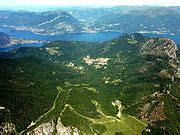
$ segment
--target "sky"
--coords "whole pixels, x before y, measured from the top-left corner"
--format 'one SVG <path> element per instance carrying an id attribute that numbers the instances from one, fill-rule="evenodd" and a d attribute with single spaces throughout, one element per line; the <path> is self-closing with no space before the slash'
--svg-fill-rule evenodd
<path id="1" fill-rule="evenodd" d="M 140 5 L 145 5 L 162 6 L 180 6 L 180 0 L 0 0 L 0 7 L 18 7 L 25 6 L 29 7 L 40 6 L 110 6 L 127 5 L 131 6 Z"/>

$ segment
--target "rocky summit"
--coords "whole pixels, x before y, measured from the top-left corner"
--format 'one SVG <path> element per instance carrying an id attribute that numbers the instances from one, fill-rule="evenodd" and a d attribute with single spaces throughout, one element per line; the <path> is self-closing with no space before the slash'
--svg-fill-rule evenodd
<path id="1" fill-rule="evenodd" d="M 144 44 L 142 48 L 142 52 L 143 54 L 154 55 L 158 57 L 163 57 L 176 59 L 176 56 L 177 46 L 175 42 L 167 38 L 152 38 L 150 39 Z"/>

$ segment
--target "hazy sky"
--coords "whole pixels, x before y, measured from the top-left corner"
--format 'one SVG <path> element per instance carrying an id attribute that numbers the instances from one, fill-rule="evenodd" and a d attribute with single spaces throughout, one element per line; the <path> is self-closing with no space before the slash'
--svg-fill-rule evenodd
<path id="1" fill-rule="evenodd" d="M 21 6 L 95 6 L 109 6 L 126 5 L 155 5 L 172 6 L 180 6 L 180 0 L 0 0 L 0 7 L 4 7 Z"/>

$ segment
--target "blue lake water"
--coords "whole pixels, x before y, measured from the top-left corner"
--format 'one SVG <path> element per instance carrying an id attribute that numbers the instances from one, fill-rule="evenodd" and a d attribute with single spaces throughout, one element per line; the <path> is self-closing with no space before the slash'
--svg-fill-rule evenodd
<path id="1" fill-rule="evenodd" d="M 94 33 L 71 33 L 59 35 L 44 35 L 34 34 L 33 32 L 29 31 L 16 30 L 9 28 L 0 27 L 0 32 L 2 32 L 6 33 L 11 36 L 18 38 L 30 40 L 40 40 L 53 41 L 57 40 L 72 41 L 79 41 L 96 42 L 102 42 L 107 41 L 114 38 L 123 35 L 117 32 L 110 32 Z"/>
<path id="2" fill-rule="evenodd" d="M 8 28 L 0 27 L 0 32 L 2 32 L 7 33 L 7 34 L 16 38 L 18 38 L 30 40 L 34 40 L 49 41 L 61 40 L 68 41 L 79 41 L 96 42 L 102 42 L 110 40 L 119 36 L 125 35 L 123 34 L 125 33 L 113 32 L 109 32 L 91 33 L 71 33 L 60 35 L 44 35 L 34 34 L 33 32 L 29 31 L 16 30 L 12 28 Z M 169 38 L 173 40 L 177 43 L 180 44 L 180 35 L 176 35 L 160 34 L 144 34 L 145 36 L 156 37 L 165 37 Z M 43 45 L 41 44 L 28 44 L 26 45 L 21 46 L 19 45 L 15 46 L 12 48 L 8 48 L 0 49 L 0 51 L 6 51 L 14 49 L 21 47 L 29 46 L 38 47 Z"/>

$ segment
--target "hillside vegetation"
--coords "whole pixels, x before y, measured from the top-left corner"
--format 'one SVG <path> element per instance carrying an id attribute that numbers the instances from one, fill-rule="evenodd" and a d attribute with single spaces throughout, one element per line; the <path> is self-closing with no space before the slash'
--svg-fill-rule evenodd
<path id="1" fill-rule="evenodd" d="M 180 58 L 177 52 L 177 46 L 172 40 L 164 38 L 152 38 L 144 37 L 139 34 L 127 34 L 123 36 L 104 43 L 70 42 L 58 41 L 49 43 L 40 48 L 22 48 L 13 51 L 8 54 L 1 54 L 0 63 L 0 90 L 1 92 L 0 105 L 6 108 L 0 110 L 2 115 L 1 120 L 5 123 L 12 123 L 16 128 L 12 132 L 24 133 L 32 133 L 36 134 L 44 132 L 44 133 L 55 134 L 63 132 L 69 133 L 88 134 L 120 135 L 161 134 L 180 134 L 179 122 L 180 118 L 179 113 L 179 90 L 180 86 L 179 73 L 179 66 L 178 59 Z M 12 133 L 11 129 L 7 131 Z"/>

